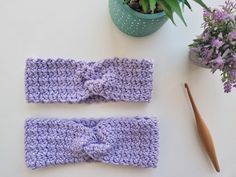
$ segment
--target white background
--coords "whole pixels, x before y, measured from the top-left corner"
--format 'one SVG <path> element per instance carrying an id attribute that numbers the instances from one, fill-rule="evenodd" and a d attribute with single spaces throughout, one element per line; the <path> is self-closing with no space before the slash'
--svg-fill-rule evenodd
<path id="1" fill-rule="evenodd" d="M 236 111 L 235 107 L 236 95 L 236 89 L 230 94 L 223 93 L 223 87 L 220 80 L 219 73 L 212 75 L 208 70 L 195 66 L 188 61 L 188 45 L 196 35 L 201 34 L 202 9 L 191 1 L 194 9 L 192 13 L 186 9 L 185 17 L 189 27 L 185 27 L 176 17 L 177 27 L 169 21 L 155 34 L 142 38 L 129 37 L 121 32 L 113 25 L 108 12 L 108 0 L 93 1 L 71 0 L 66 1 L 54 0 L 42 0 L 38 1 L 30 0 L 0 0 L 0 97 L 0 177 L 43 177 L 76 177 L 80 176 L 97 177 L 198 177 L 218 176 L 231 177 L 236 176 Z M 33 116 L 71 118 L 76 117 L 134 116 L 136 115 L 159 116 L 161 137 L 160 142 L 161 148 L 159 166 L 154 169 L 144 169 L 110 165 L 99 163 L 87 163 L 67 165 L 37 170 L 31 170 L 26 167 L 24 161 L 24 131 L 23 127 L 25 118 Z M 40 58 L 67 58 L 96 60 L 115 56 L 122 57 L 154 59 L 155 71 L 153 99 L 150 104 L 106 103 L 89 105 L 47 104 L 26 104 L 24 90 L 24 75 L 25 59 L 29 57 Z M 221 174 L 216 174 L 199 141 L 192 110 L 183 85 L 184 81 L 188 82 L 202 115 L 207 123 L 214 139 L 221 168 Z M 207 5 L 215 7 L 223 3 L 223 0 L 206 0 Z"/>

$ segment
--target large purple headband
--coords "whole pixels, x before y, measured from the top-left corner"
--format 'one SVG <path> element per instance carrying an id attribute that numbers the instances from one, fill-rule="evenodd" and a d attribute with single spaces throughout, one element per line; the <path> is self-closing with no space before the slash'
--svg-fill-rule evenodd
<path id="1" fill-rule="evenodd" d="M 25 82 L 25 86 L 26 98 L 28 102 L 39 103 L 53 103 L 57 102 L 66 103 L 85 103 L 115 101 L 142 102 L 149 102 L 151 98 L 153 77 L 153 63 L 147 60 L 125 59 L 113 58 L 115 59 L 107 59 L 97 62 L 90 62 L 59 59 L 55 60 L 51 59 L 44 60 L 40 59 L 29 59 L 26 61 Z"/>
<path id="2" fill-rule="evenodd" d="M 141 167 L 156 167 L 159 151 L 159 129 L 157 120 L 153 118 L 145 118 L 135 117 L 133 118 L 120 118 L 98 119 L 76 119 L 64 120 L 56 119 L 28 119 L 25 123 L 25 159 L 28 167 L 34 169 L 42 167 L 74 163 L 94 161 L 120 165 L 127 165 Z"/>

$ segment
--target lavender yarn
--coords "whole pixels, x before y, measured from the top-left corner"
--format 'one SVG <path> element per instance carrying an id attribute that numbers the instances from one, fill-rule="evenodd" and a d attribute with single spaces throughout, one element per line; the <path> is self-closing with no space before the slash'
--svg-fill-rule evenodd
<path id="1" fill-rule="evenodd" d="M 39 103 L 54 103 L 58 102 L 63 103 L 88 103 L 99 102 L 116 101 L 139 102 L 150 102 L 153 83 L 153 65 L 149 60 L 126 59 L 115 58 L 113 59 L 107 59 L 97 62 L 92 62 L 58 59 L 54 60 L 50 59 L 45 60 L 41 59 L 27 59 L 26 63 L 25 78 L 25 88 L 26 98 L 28 102 Z"/>
<path id="2" fill-rule="evenodd" d="M 33 169 L 50 166 L 61 165 L 71 163 L 88 162 L 95 161 L 119 165 L 125 165 L 141 167 L 156 167 L 158 161 L 159 151 L 159 132 L 158 123 L 155 118 L 139 117 L 127 118 L 92 119 L 41 119 L 39 118 L 26 120 L 25 125 L 25 160 L 28 167 Z"/>

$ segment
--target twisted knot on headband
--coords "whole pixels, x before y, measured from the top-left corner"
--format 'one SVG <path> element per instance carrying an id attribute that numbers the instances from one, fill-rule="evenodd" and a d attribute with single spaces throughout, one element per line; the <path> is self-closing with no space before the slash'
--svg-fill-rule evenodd
<path id="1" fill-rule="evenodd" d="M 105 97 L 103 98 L 109 99 L 109 95 L 107 95 L 104 91 L 104 89 L 110 86 L 115 84 L 115 75 L 113 74 L 108 74 L 110 73 L 103 75 L 104 76 L 100 79 L 91 80 L 87 80 L 84 84 L 84 85 L 90 92 L 91 93 L 90 96 L 93 95 L 99 95 Z"/>
<path id="2" fill-rule="evenodd" d="M 107 99 L 109 99 L 109 95 L 106 94 L 105 91 L 109 86 L 114 86 L 116 77 L 115 74 L 109 73 L 102 74 L 102 73 L 97 71 L 101 69 L 101 65 L 98 65 L 101 63 L 96 63 L 90 67 L 89 64 L 85 64 L 78 68 L 76 72 L 77 76 L 82 80 L 84 80 L 84 86 L 89 92 L 87 96 L 86 96 L 87 98 L 91 96 L 96 95 L 101 96 Z"/>
<path id="3" fill-rule="evenodd" d="M 97 127 L 93 128 L 82 127 L 83 131 L 83 133 L 81 133 L 73 140 L 71 145 L 71 149 L 75 154 L 76 157 L 79 154 L 84 153 L 90 157 L 94 160 L 98 161 L 102 157 L 108 153 L 111 149 L 111 145 L 107 142 L 105 142 L 105 139 L 106 137 L 100 135 L 96 135 L 97 129 Z"/>

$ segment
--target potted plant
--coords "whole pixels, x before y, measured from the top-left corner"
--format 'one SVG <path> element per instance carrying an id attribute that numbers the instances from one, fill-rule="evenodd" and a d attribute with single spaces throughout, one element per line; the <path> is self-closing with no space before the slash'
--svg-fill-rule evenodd
<path id="1" fill-rule="evenodd" d="M 204 21 L 203 26 L 204 30 L 202 34 L 196 38 L 190 46 L 190 60 L 194 62 L 194 63 L 198 65 L 206 68 L 210 68 L 213 73 L 218 70 L 221 72 L 222 80 L 224 87 L 224 91 L 228 93 L 234 87 L 236 87 L 236 2 L 233 0 L 227 0 L 223 6 L 219 9 L 214 9 L 210 11 L 204 11 L 203 18 L 204 16 Z"/>
<path id="2" fill-rule="evenodd" d="M 109 11 L 112 19 L 114 23 L 120 30 L 129 35 L 135 36 L 139 36 L 139 37 L 148 35 L 158 30 L 167 20 L 169 17 L 174 24 L 173 13 L 176 13 L 181 19 L 184 23 L 186 25 L 182 12 L 184 6 L 187 6 L 191 11 L 191 7 L 188 0 L 109 0 Z M 207 9 L 207 7 L 202 0 L 193 0 L 203 7 Z M 182 8 L 180 7 L 182 3 Z"/>

